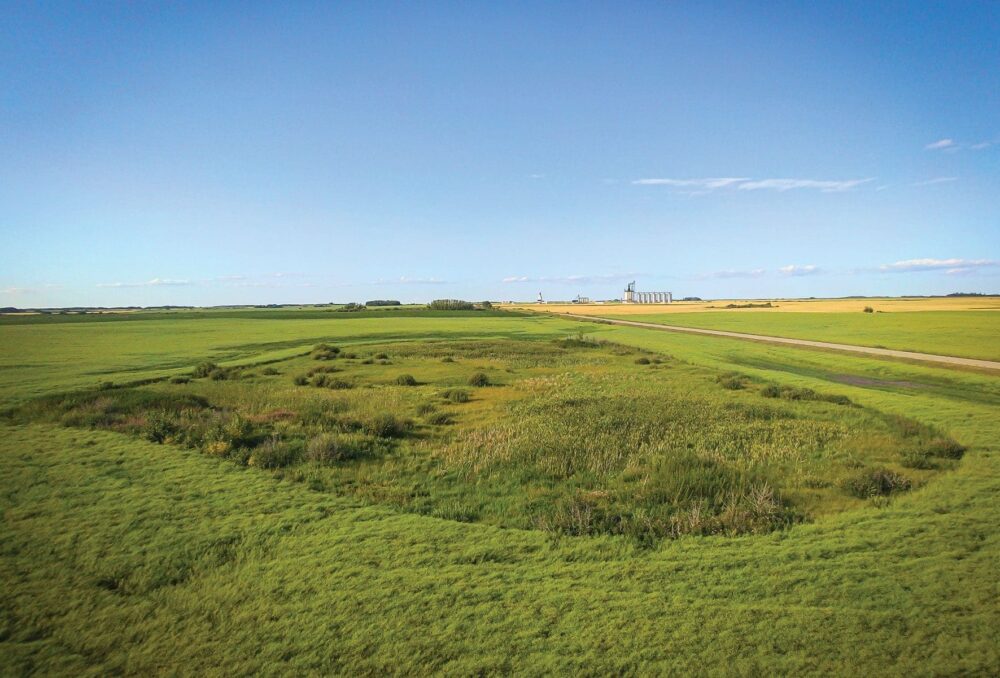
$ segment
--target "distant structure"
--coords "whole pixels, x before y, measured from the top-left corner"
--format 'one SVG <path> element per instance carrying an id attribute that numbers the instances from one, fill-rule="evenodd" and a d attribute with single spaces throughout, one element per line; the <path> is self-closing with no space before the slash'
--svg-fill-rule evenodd
<path id="1" fill-rule="evenodd" d="M 672 292 L 640 292 L 636 291 L 636 283 L 633 281 L 627 285 L 623 295 L 623 303 L 648 304 L 659 304 L 663 303 L 667 304 L 672 303 Z"/>
<path id="2" fill-rule="evenodd" d="M 587 304 L 591 302 L 590 297 L 583 296 L 578 294 L 576 298 L 572 300 L 572 303 L 583 304 Z"/>
<path id="3" fill-rule="evenodd" d="M 542 294 L 539 290 L 538 294 L 537 303 L 541 304 L 545 304 Z"/>

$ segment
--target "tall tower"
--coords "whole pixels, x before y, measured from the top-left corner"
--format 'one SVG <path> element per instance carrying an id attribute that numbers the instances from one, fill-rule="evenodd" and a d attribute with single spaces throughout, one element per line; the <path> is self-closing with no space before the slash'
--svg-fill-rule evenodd
<path id="1" fill-rule="evenodd" d="M 635 281 L 631 281 L 627 286 L 624 293 L 623 303 L 634 303 L 635 299 Z"/>

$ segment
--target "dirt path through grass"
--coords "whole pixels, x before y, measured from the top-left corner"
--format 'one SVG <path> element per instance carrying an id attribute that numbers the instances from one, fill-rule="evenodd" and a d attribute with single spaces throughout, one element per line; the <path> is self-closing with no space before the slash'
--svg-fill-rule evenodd
<path id="1" fill-rule="evenodd" d="M 669 331 L 711 335 L 765 342 L 860 353 L 871 355 L 977 368 L 982 369 L 1000 371 L 1000 362 L 994 361 L 880 348 L 780 337 L 698 328 L 635 321 L 619 320 L 596 316 L 589 316 L 566 313 L 558 316 L 581 320 Z"/>

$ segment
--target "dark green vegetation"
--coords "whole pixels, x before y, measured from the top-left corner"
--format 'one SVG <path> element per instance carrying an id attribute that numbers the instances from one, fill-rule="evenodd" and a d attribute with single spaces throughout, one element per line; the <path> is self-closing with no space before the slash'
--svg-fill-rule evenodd
<path id="1" fill-rule="evenodd" d="M 0 428 L 0 545 L 0 673 L 346 673 L 507 672 L 990 673 L 997 664 L 998 459 L 1000 387 L 995 377 L 757 344 L 539 318 L 479 317 L 352 320 L 258 320 L 218 330 L 195 322 L 103 323 L 0 328 L 0 353 L 31 389 L 6 381 L 0 396 L 11 412 Z M 469 385 L 478 372 L 489 385 Z"/>

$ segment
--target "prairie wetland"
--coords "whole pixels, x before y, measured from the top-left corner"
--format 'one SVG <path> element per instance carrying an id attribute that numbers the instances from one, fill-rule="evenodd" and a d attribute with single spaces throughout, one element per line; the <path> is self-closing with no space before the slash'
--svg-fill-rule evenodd
<path id="1" fill-rule="evenodd" d="M 1000 676 L 1000 108 L 1000 3 L 746 2 L 493 3 L 477 2 L 54 2 L 0 2 L 0 678 L 46 676 Z"/>

